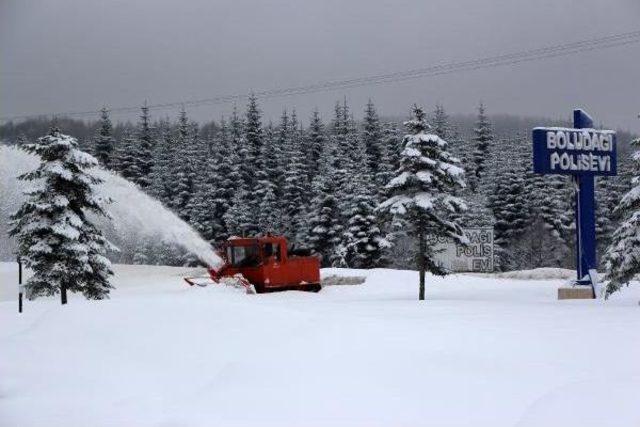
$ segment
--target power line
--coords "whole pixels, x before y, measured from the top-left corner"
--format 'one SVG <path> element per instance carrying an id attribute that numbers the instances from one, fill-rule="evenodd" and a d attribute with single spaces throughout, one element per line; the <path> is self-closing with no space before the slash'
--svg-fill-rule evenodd
<path id="1" fill-rule="evenodd" d="M 501 55 L 461 61 L 384 74 L 366 76 L 349 79 L 328 81 L 307 85 L 259 91 L 254 92 L 255 96 L 262 99 L 347 89 L 358 87 L 391 83 L 468 71 L 512 65 L 544 59 L 565 56 L 584 52 L 634 44 L 640 42 L 640 30 L 597 38 L 527 50 Z M 235 94 L 188 101 L 180 101 L 148 105 L 149 109 L 154 111 L 184 107 L 198 107 L 208 105 L 224 104 L 245 99 L 248 94 Z M 61 116 L 75 117 L 90 116 L 98 114 L 100 110 L 90 110 L 51 114 L 29 114 L 6 117 L 1 117 L 0 121 L 19 120 L 47 116 Z M 139 111 L 140 106 L 111 108 L 110 112 L 114 114 L 129 113 Z"/>

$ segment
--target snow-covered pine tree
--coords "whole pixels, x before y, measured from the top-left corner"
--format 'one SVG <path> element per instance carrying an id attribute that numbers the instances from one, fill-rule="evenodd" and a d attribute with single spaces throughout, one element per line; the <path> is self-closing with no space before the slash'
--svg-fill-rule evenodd
<path id="1" fill-rule="evenodd" d="M 617 175 L 609 177 L 596 179 L 596 201 L 597 205 L 596 218 L 596 232 L 599 250 L 598 253 L 598 260 L 603 258 L 600 254 L 604 255 L 610 243 L 614 232 L 620 224 L 620 214 L 616 209 L 622 198 L 629 190 L 632 186 L 631 182 L 633 178 L 634 168 L 634 164 L 633 159 L 628 160 L 630 156 L 618 157 Z"/>
<path id="2" fill-rule="evenodd" d="M 532 146 L 529 140 L 526 140 L 526 149 L 523 145 L 522 151 L 520 153 L 521 156 L 527 158 L 522 160 L 525 167 L 524 192 L 528 195 L 527 200 L 527 211 L 529 214 L 527 220 L 527 224 L 528 226 L 537 221 L 540 216 L 540 210 L 543 204 L 546 196 L 545 191 L 545 182 L 548 177 L 534 172 L 533 170 L 532 153 Z"/>
<path id="3" fill-rule="evenodd" d="M 362 137 L 362 141 L 364 145 L 368 172 L 374 177 L 377 176 L 381 168 L 381 164 L 383 160 L 383 137 L 382 130 L 376 109 L 371 99 L 366 103 Z"/>
<path id="4" fill-rule="evenodd" d="M 277 169 L 273 170 L 277 173 L 271 173 L 272 181 L 276 186 L 276 190 L 275 192 L 277 197 L 282 197 L 284 190 L 284 172 L 288 166 L 288 160 L 286 156 L 289 142 L 291 138 L 290 123 L 288 112 L 283 110 L 280 121 L 275 130 L 275 138 L 273 146 L 276 153 L 277 163 Z"/>
<path id="5" fill-rule="evenodd" d="M 316 108 L 313 112 L 311 117 L 305 150 L 305 156 L 308 162 L 309 178 L 311 182 L 319 172 L 320 168 L 320 161 L 323 150 L 326 143 L 326 136 L 323 122 L 317 109 Z"/>
<path id="6" fill-rule="evenodd" d="M 353 169 L 351 169 L 352 175 L 359 173 L 359 170 L 357 164 L 363 160 L 362 153 L 363 155 L 362 146 L 362 141 L 359 135 L 358 126 L 354 117 L 353 114 L 348 112 L 349 111 L 345 100 L 343 107 L 343 113 L 349 115 L 344 118 L 346 125 L 345 141 L 346 143 L 345 148 L 350 159 Z M 364 153 L 366 157 L 366 149 Z"/>
<path id="7" fill-rule="evenodd" d="M 254 163 L 252 156 L 252 150 L 245 139 L 244 122 L 237 112 L 235 106 L 229 121 L 229 132 L 232 150 L 236 150 L 234 173 L 238 175 L 236 182 L 236 192 L 241 188 L 244 199 L 241 204 L 243 209 L 246 209 L 248 213 L 242 222 L 243 226 L 242 232 L 246 235 L 256 234 L 257 230 L 257 219 L 254 215 L 257 201 L 254 193 L 255 189 L 250 186 L 256 181 L 254 176 L 256 172 L 250 165 Z M 238 209 L 238 203 L 232 202 L 234 209 Z M 233 197 L 236 201 L 237 197 Z"/>
<path id="8" fill-rule="evenodd" d="M 307 217 L 307 243 L 313 253 L 320 256 L 322 268 L 331 266 L 339 260 L 339 249 L 342 237 L 343 228 L 341 224 L 341 217 L 337 199 L 335 195 L 337 186 L 334 165 L 337 149 L 334 144 L 328 143 L 324 148 L 319 172 L 312 183 L 313 197 Z"/>
<path id="9" fill-rule="evenodd" d="M 624 218 L 613 234 L 610 245 L 603 260 L 606 281 L 605 298 L 618 291 L 624 286 L 628 285 L 640 271 L 640 150 L 637 150 L 632 154 L 633 168 L 632 188 L 625 194 L 616 208 L 616 212 Z M 636 150 L 640 148 L 640 138 L 632 140 L 631 144 Z"/>
<path id="10" fill-rule="evenodd" d="M 278 143 L 275 131 L 271 122 L 266 128 L 264 134 L 264 142 L 261 155 L 261 169 L 258 175 L 259 179 L 255 193 L 256 205 L 256 213 L 258 229 L 261 234 L 267 233 L 280 234 L 283 228 L 282 219 L 282 212 L 277 194 L 281 194 L 278 184 L 282 174 L 280 167 L 282 152 Z"/>
<path id="11" fill-rule="evenodd" d="M 245 117 L 244 128 L 244 141 L 246 145 L 246 150 L 245 163 L 244 167 L 251 171 L 246 177 L 247 181 L 246 185 L 248 191 L 254 191 L 257 187 L 258 182 L 264 178 L 264 170 L 261 160 L 261 156 L 263 152 L 263 132 L 261 120 L 261 113 L 258 106 L 256 97 L 252 92 L 249 96 Z"/>
<path id="12" fill-rule="evenodd" d="M 357 172 L 356 163 L 364 159 L 358 157 L 361 153 L 359 147 L 361 142 L 356 130 L 354 120 L 349 112 L 349 108 L 345 99 L 342 104 L 336 102 L 335 111 L 335 115 L 332 126 L 331 146 L 335 149 L 331 159 L 333 176 L 335 180 L 335 194 L 340 210 L 340 220 L 343 227 L 346 226 L 348 219 L 347 212 L 353 180 Z"/>
<path id="13" fill-rule="evenodd" d="M 230 234 L 226 220 L 226 214 L 232 204 L 232 201 L 237 190 L 241 178 L 238 168 L 238 158 L 236 150 L 232 149 L 229 131 L 227 123 L 223 117 L 220 122 L 220 129 L 216 139 L 218 147 L 217 152 L 219 157 L 216 166 L 218 175 L 220 179 L 218 186 L 210 189 L 213 194 L 214 204 L 213 208 L 215 212 L 220 212 L 222 228 L 224 232 L 220 232 L 212 238 L 218 242 L 228 238 Z M 217 219 L 218 213 L 215 214 Z"/>
<path id="14" fill-rule="evenodd" d="M 279 201 L 274 192 L 274 187 L 270 185 L 266 185 L 263 190 L 258 205 L 257 218 L 260 234 L 280 234 L 282 229 L 282 216 Z"/>
<path id="15" fill-rule="evenodd" d="M 133 160 L 137 171 L 137 176 L 133 177 L 133 180 L 140 188 L 145 189 L 150 185 L 150 176 L 153 165 L 153 159 L 154 143 L 149 114 L 149 109 L 146 103 L 141 107 L 141 115 L 138 125 L 136 142 L 134 150 L 134 156 Z"/>
<path id="16" fill-rule="evenodd" d="M 559 266 L 569 267 L 573 263 L 572 256 L 572 242 L 571 237 L 575 228 L 573 217 L 574 192 L 568 177 L 560 175 L 550 175 L 544 179 L 544 187 L 545 201 L 539 209 L 539 214 L 545 228 L 550 234 L 552 245 L 549 249 L 554 256 L 550 261 Z"/>
<path id="17" fill-rule="evenodd" d="M 283 152 L 283 158 L 286 159 L 287 164 L 284 170 L 284 185 L 281 200 L 284 222 L 284 232 L 288 237 L 291 244 L 298 246 L 304 242 L 298 240 L 300 234 L 303 230 L 304 224 L 305 207 L 308 200 L 309 191 L 308 178 L 306 172 L 306 160 L 304 157 L 301 144 L 303 142 L 298 135 L 296 127 L 289 132 Z M 293 119 L 294 115 L 292 114 L 291 127 L 296 126 L 298 121 Z"/>
<path id="18" fill-rule="evenodd" d="M 213 242 L 226 235 L 226 229 L 223 218 L 229 206 L 229 200 L 221 197 L 220 190 L 223 178 L 220 174 L 220 167 L 223 162 L 223 155 L 224 149 L 218 138 L 213 143 L 214 135 L 208 134 L 206 148 L 201 146 L 197 171 L 198 172 L 194 186 L 194 193 L 189 201 L 188 208 L 190 215 L 190 222 L 206 240 Z"/>
<path id="19" fill-rule="evenodd" d="M 464 187 L 464 170 L 458 166 L 459 161 L 447 151 L 447 143 L 436 135 L 427 133 L 430 127 L 426 121 L 426 112 L 415 104 L 412 119 L 405 123 L 410 133 L 403 138 L 405 145 L 397 174 L 387 185 L 391 196 L 379 206 L 380 210 L 391 214 L 399 221 L 409 227 L 412 235 L 417 239 L 418 245 L 417 259 L 420 276 L 419 300 L 424 300 L 425 282 L 425 270 L 438 275 L 446 275 L 446 271 L 436 263 L 433 251 L 426 243 L 427 234 L 432 234 L 451 237 L 455 241 L 465 243 L 466 239 L 459 224 L 450 215 L 465 209 L 465 203 L 460 199 L 452 195 L 455 189 Z"/>
<path id="20" fill-rule="evenodd" d="M 387 198 L 387 191 L 385 187 L 392 177 L 395 170 L 395 165 L 397 162 L 395 156 L 395 146 L 387 144 L 384 140 L 381 146 L 381 158 L 378 165 L 378 170 L 376 174 L 372 176 L 372 184 L 376 193 L 377 199 L 378 202 Z"/>
<path id="21" fill-rule="evenodd" d="M 461 160 L 461 164 L 463 168 L 466 172 L 470 169 L 468 163 L 468 157 L 465 145 L 465 141 L 461 135 L 458 129 L 450 124 L 447 132 L 449 136 L 447 141 L 449 142 L 450 152 L 455 156 Z"/>
<path id="22" fill-rule="evenodd" d="M 284 163 L 283 160 L 283 145 L 286 138 L 286 131 L 284 136 L 280 137 L 280 131 L 275 128 L 271 122 L 266 126 L 262 158 L 262 163 L 269 182 L 273 187 L 273 192 L 277 197 L 282 194 L 283 172 Z"/>
<path id="23" fill-rule="evenodd" d="M 361 144 L 362 161 L 358 164 L 358 171 L 353 180 L 347 206 L 347 220 L 346 229 L 342 236 L 339 254 L 343 265 L 353 268 L 362 268 L 366 269 L 385 266 L 387 262 L 384 251 L 392 245 L 385 239 L 380 228 L 380 219 L 376 210 L 378 203 L 377 193 L 375 185 L 372 181 L 366 158 L 366 150 L 364 144 Z"/>
<path id="24" fill-rule="evenodd" d="M 135 160 L 136 154 L 136 148 L 137 140 L 127 131 L 117 147 L 115 153 L 115 164 L 112 165 L 116 171 L 120 173 L 121 176 L 133 182 L 136 182 L 140 176 L 138 166 Z"/>
<path id="25" fill-rule="evenodd" d="M 150 258 L 147 251 L 148 251 L 148 246 L 144 244 L 141 244 L 137 251 L 135 252 L 133 257 L 132 262 L 135 265 L 150 265 Z"/>
<path id="26" fill-rule="evenodd" d="M 20 133 L 15 140 L 14 144 L 15 146 L 20 148 L 25 145 L 28 144 L 28 139 L 24 133 Z"/>
<path id="27" fill-rule="evenodd" d="M 402 143 L 402 136 L 399 131 L 396 124 L 391 122 L 387 122 L 382 125 L 382 153 L 383 159 L 380 165 L 378 174 L 374 177 L 374 181 L 377 186 L 378 198 L 379 201 L 386 199 L 388 194 L 386 186 L 399 166 Z"/>
<path id="28" fill-rule="evenodd" d="M 516 239 L 524 233 L 529 215 L 527 200 L 530 196 L 525 191 L 525 166 L 517 150 L 504 151 L 502 159 L 503 165 L 497 169 L 495 183 L 492 191 L 488 198 L 488 206 L 491 210 L 495 219 L 494 228 L 494 241 L 496 252 L 496 264 L 500 269 L 505 270 L 515 263 L 513 249 Z"/>
<path id="29" fill-rule="evenodd" d="M 173 161 L 174 167 L 172 174 L 173 178 L 174 192 L 175 196 L 170 206 L 181 218 L 188 222 L 190 218 L 189 202 L 193 195 L 196 180 L 195 161 L 195 148 L 197 144 L 198 135 L 194 131 L 194 127 L 190 125 L 186 112 L 183 108 L 179 116 L 175 147 L 174 151 L 175 157 Z"/>
<path id="30" fill-rule="evenodd" d="M 618 192 L 618 188 L 614 179 L 603 179 L 597 176 L 595 180 L 596 222 L 596 236 L 598 248 L 598 256 L 601 252 L 602 248 L 607 249 L 614 231 L 617 227 L 617 222 L 613 213 L 616 207 L 619 203 L 622 195 Z"/>
<path id="31" fill-rule="evenodd" d="M 385 122 L 383 125 L 383 144 L 388 157 L 391 161 L 390 170 L 395 171 L 398 167 L 400 162 L 401 154 L 403 150 L 402 144 L 403 136 L 395 123 L 391 122 Z M 385 186 L 386 184 L 388 181 L 385 181 Z"/>
<path id="32" fill-rule="evenodd" d="M 449 119 L 447 114 L 442 104 L 436 104 L 433 114 L 432 127 L 432 132 L 439 137 L 444 140 L 449 141 L 450 136 L 450 130 Z"/>
<path id="33" fill-rule="evenodd" d="M 293 142 L 293 146 L 297 147 L 297 151 L 301 157 L 300 169 L 299 172 L 302 177 L 302 185 L 305 190 L 303 197 L 303 207 L 306 207 L 306 203 L 310 200 L 310 192 L 309 194 L 311 183 L 309 169 L 309 165 L 305 156 L 306 154 L 306 149 L 305 145 L 307 140 L 306 132 L 302 125 L 297 118 L 296 110 L 293 108 L 291 119 L 291 132 L 289 140 Z"/>
<path id="34" fill-rule="evenodd" d="M 235 236 L 244 237 L 248 235 L 255 225 L 255 219 L 250 207 L 246 202 L 249 197 L 244 189 L 240 188 L 235 193 L 231 202 L 231 206 L 224 215 L 224 218 L 229 236 Z"/>
<path id="35" fill-rule="evenodd" d="M 486 169 L 485 164 L 490 147 L 493 140 L 493 132 L 487 116 L 486 116 L 484 104 L 480 102 L 478 109 L 478 113 L 476 126 L 474 129 L 474 150 L 472 155 L 473 165 L 473 177 L 469 176 L 469 181 L 471 188 L 475 190 L 480 185 Z"/>
<path id="36" fill-rule="evenodd" d="M 115 139 L 113 136 L 113 128 L 111 120 L 109 116 L 109 110 L 105 107 L 103 107 L 100 112 L 100 117 L 98 133 L 94 142 L 94 150 L 95 156 L 98 160 L 105 168 L 110 169 L 115 146 Z"/>
<path id="37" fill-rule="evenodd" d="M 175 185 L 173 173 L 175 164 L 174 141 L 173 129 L 167 120 L 161 120 L 158 125 L 158 138 L 154 152 L 154 161 L 150 176 L 150 183 L 149 192 L 167 206 L 171 206 L 175 196 Z"/>
<path id="38" fill-rule="evenodd" d="M 75 138 L 62 134 L 55 128 L 35 143 L 24 145 L 25 150 L 40 157 L 41 163 L 37 169 L 20 176 L 21 180 L 37 182 L 37 187 L 29 191 L 27 199 L 12 217 L 11 235 L 17 238 L 19 255 L 27 268 L 33 271 L 33 276 L 28 279 L 25 286 L 27 297 L 31 299 L 39 296 L 61 294 L 61 304 L 67 304 L 67 292 L 79 292 L 89 299 L 107 298 L 110 290 L 109 276 L 113 274 L 109 260 L 105 256 L 108 250 L 115 249 L 105 238 L 100 231 L 87 217 L 88 213 L 106 216 L 104 208 L 106 202 L 94 194 L 94 187 L 103 181 L 90 174 L 89 169 L 99 164 L 95 158 L 79 150 Z"/>

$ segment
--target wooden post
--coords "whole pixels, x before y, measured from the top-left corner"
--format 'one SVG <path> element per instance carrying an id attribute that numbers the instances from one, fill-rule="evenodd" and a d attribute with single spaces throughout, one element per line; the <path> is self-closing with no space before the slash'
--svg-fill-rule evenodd
<path id="1" fill-rule="evenodd" d="M 61 290 L 61 303 L 62 305 L 67 304 L 67 288 L 66 283 L 63 283 L 62 282 L 60 292 Z"/>
<path id="2" fill-rule="evenodd" d="M 19 289 L 18 296 L 18 312 L 22 314 L 23 308 L 23 296 L 22 275 L 22 266 L 21 259 L 18 255 L 17 259 L 18 267 L 18 291 Z"/>
<path id="3" fill-rule="evenodd" d="M 425 257 L 426 244 L 424 230 L 421 229 L 418 234 L 419 244 L 418 262 L 419 264 L 419 300 L 421 301 L 425 299 Z"/>

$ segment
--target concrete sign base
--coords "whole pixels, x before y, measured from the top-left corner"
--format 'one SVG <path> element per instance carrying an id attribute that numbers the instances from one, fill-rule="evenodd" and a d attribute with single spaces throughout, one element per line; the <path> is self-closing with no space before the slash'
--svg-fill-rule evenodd
<path id="1" fill-rule="evenodd" d="M 575 286 L 564 286 L 558 288 L 558 300 L 575 299 L 594 299 L 594 293 L 593 288 L 589 285 L 577 285 Z"/>

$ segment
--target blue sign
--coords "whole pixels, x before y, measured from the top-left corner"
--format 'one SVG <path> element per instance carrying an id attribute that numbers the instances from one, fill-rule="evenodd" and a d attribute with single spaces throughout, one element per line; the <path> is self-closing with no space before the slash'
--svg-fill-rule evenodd
<path id="1" fill-rule="evenodd" d="M 533 154 L 534 172 L 546 174 L 589 175 L 617 175 L 616 158 L 616 132 L 605 130 L 566 128 L 546 128 L 540 127 L 533 130 Z"/>
<path id="2" fill-rule="evenodd" d="M 560 174 L 573 175 L 575 195 L 576 249 L 577 283 L 595 287 L 594 279 L 597 266 L 595 224 L 595 175 L 617 175 L 616 152 L 616 133 L 609 130 L 593 130 L 593 120 L 585 111 L 576 109 L 573 115 L 575 128 L 533 128 L 533 154 L 534 172 L 545 174 Z"/>

